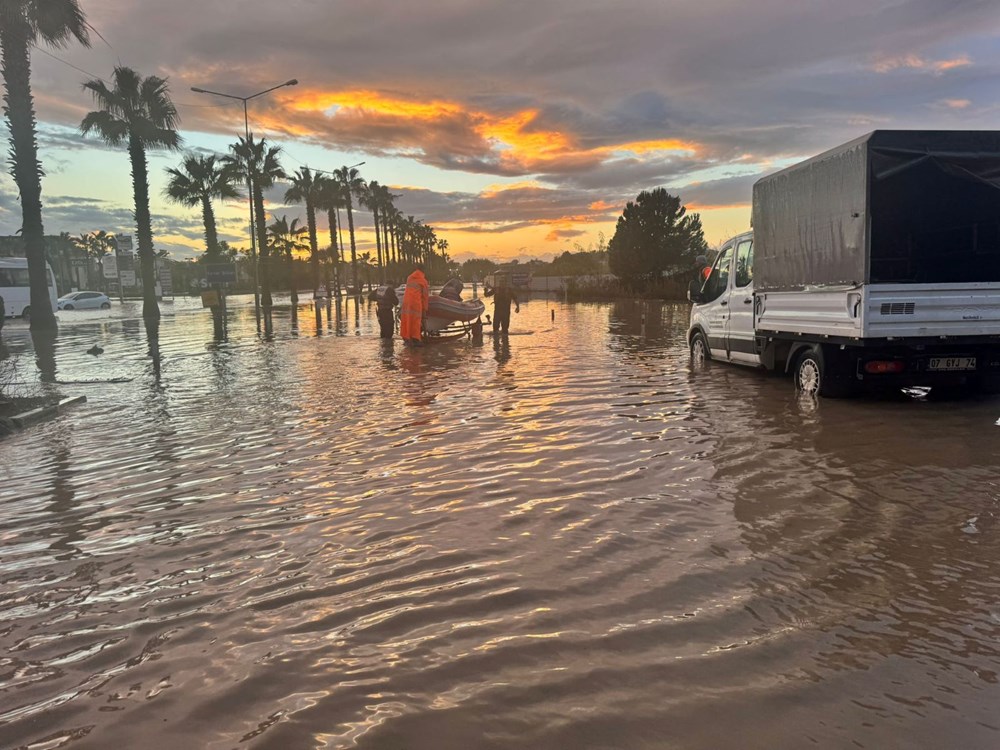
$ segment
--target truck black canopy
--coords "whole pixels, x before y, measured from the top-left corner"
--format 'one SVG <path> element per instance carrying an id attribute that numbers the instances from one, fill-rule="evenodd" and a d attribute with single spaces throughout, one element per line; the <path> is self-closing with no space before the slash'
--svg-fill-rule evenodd
<path id="1" fill-rule="evenodd" d="M 757 181 L 753 189 L 755 288 L 774 291 L 871 283 L 951 283 L 1000 281 L 1000 131 L 874 131 L 874 132 Z"/>

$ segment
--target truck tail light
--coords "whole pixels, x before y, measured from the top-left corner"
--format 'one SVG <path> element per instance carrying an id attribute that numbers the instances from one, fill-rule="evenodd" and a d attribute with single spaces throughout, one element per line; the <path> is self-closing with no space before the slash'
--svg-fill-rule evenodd
<path id="1" fill-rule="evenodd" d="M 884 361 L 880 360 L 865 362 L 864 368 L 865 372 L 871 374 L 881 374 L 900 373 L 904 371 L 905 367 L 905 361 L 897 360 Z"/>

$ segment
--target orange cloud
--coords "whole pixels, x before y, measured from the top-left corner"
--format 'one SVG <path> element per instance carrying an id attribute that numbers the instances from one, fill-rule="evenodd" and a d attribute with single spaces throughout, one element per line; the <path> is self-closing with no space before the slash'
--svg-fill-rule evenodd
<path id="1" fill-rule="evenodd" d="M 419 100 L 366 89 L 338 91 L 307 89 L 280 93 L 279 106 L 265 111 L 255 118 L 269 130 L 303 138 L 312 138 L 381 153 L 402 154 L 444 167 L 512 175 L 558 170 L 595 168 L 608 159 L 624 154 L 643 155 L 660 152 L 699 152 L 700 145 L 677 139 L 663 139 L 583 146 L 577 133 L 542 125 L 540 111 L 533 108 L 501 113 L 470 107 L 460 102 L 442 99 Z"/>
<path id="2" fill-rule="evenodd" d="M 949 70 L 972 65 L 970 58 L 966 55 L 962 55 L 956 58 L 943 60 L 927 60 L 915 54 L 909 54 L 900 56 L 879 58 L 871 65 L 871 69 L 879 73 L 886 73 L 901 69 L 917 70 L 939 74 Z"/>
<path id="3" fill-rule="evenodd" d="M 964 109 L 970 106 L 972 100 L 966 99 L 959 99 L 945 99 L 941 101 L 941 104 L 952 109 Z"/>

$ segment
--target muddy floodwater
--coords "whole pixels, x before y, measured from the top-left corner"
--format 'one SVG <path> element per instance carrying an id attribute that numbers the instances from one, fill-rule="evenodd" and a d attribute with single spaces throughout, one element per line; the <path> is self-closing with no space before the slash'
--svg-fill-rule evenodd
<path id="1" fill-rule="evenodd" d="M 287 305 L 278 311 L 274 339 L 260 340 L 247 302 L 232 305 L 229 342 L 214 343 L 210 318 L 189 300 L 166 303 L 158 336 L 149 337 L 135 309 L 64 313 L 54 352 L 39 353 L 49 384 L 39 384 L 32 340 L 19 322 L 2 331 L 29 391 L 87 395 L 88 402 L 0 444 L 0 748 L 91 749 L 364 748 L 398 750 L 685 748 L 1000 748 L 1000 399 L 940 404 L 923 399 L 803 402 L 787 380 L 719 364 L 692 373 L 685 344 L 687 306 L 631 302 L 577 306 L 534 299 L 513 317 L 509 341 L 456 342 L 414 351 L 378 340 L 373 307 L 351 307 L 319 332 L 306 306 L 292 332 Z"/>

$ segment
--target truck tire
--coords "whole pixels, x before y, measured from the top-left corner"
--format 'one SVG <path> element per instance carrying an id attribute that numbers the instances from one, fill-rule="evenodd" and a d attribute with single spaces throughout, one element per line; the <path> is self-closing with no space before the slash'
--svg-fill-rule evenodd
<path id="1" fill-rule="evenodd" d="M 828 365 L 822 349 L 816 348 L 807 350 L 798 358 L 794 371 L 794 378 L 796 387 L 799 392 L 805 395 L 828 398 L 841 398 L 853 395 L 854 389 L 850 382 L 832 376 L 831 369 Z"/>
<path id="2" fill-rule="evenodd" d="M 707 340 L 702 332 L 698 331 L 694 335 L 691 340 L 690 347 L 691 360 L 693 365 L 698 366 L 704 366 L 705 363 L 711 360 L 711 355 Z"/>
<path id="3" fill-rule="evenodd" d="M 30 307 L 26 306 L 22 311 L 21 316 L 22 320 L 26 323 L 30 323 Z"/>

